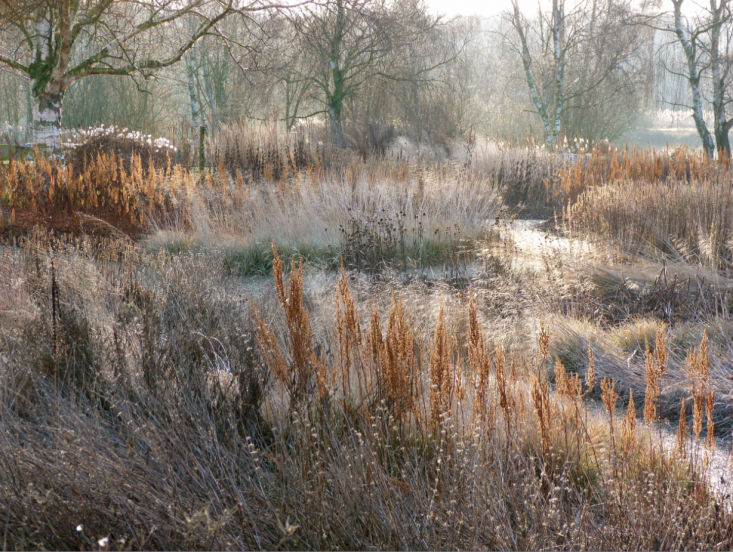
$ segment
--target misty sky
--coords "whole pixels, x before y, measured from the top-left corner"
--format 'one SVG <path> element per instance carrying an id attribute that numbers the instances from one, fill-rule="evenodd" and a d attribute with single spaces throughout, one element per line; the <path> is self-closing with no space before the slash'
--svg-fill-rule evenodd
<path id="1" fill-rule="evenodd" d="M 495 15 L 511 9 L 511 0 L 426 0 L 426 4 L 437 14 L 443 14 L 451 16 L 462 15 L 481 15 L 486 16 Z M 537 6 L 537 0 L 519 0 L 520 9 L 525 12 L 535 11 Z"/>
<path id="2" fill-rule="evenodd" d="M 450 16 L 471 15 L 492 16 L 511 10 L 511 0 L 425 0 L 428 7 L 436 14 L 442 14 Z M 692 15 L 705 12 L 706 1 L 702 0 L 686 0 L 683 4 L 683 14 Z M 523 0 L 519 0 L 520 9 L 525 14 L 535 14 L 538 6 L 538 0 Z M 663 0 L 662 9 L 671 10 L 671 1 Z M 551 0 L 539 0 L 540 4 L 544 6 L 551 5 Z M 574 0 L 570 0 L 570 4 L 575 4 Z"/>

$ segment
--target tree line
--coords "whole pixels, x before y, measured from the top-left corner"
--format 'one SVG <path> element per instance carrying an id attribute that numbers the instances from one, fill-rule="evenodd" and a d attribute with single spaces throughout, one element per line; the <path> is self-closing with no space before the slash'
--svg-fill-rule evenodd
<path id="1" fill-rule="evenodd" d="M 310 119 L 323 123 L 333 144 L 342 148 L 354 134 L 402 132 L 418 142 L 439 143 L 474 131 L 511 140 L 534 134 L 552 149 L 581 139 L 589 145 L 601 139 L 618 139 L 644 111 L 660 106 L 686 111 L 693 121 L 707 154 L 729 155 L 731 80 L 733 18 L 728 0 L 711 0 L 703 7 L 686 0 L 632 2 L 628 0 L 544 1 L 533 12 L 522 11 L 515 0 L 510 11 L 494 18 L 448 18 L 433 14 L 422 0 L 0 0 L 0 121 L 32 128 L 34 142 L 53 143 L 61 126 L 82 127 L 111 122 L 153 132 L 183 121 L 192 130 L 250 119 L 280 122 L 289 130 Z"/>

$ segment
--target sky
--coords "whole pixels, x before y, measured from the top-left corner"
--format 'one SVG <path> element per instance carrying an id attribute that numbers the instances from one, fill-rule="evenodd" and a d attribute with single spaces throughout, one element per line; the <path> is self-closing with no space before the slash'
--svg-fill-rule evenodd
<path id="1" fill-rule="evenodd" d="M 512 0 L 425 0 L 427 7 L 435 14 L 451 16 L 468 15 L 492 16 L 512 10 Z M 684 0 L 682 12 L 691 15 L 704 11 L 702 7 L 708 3 L 704 0 Z M 535 14 L 538 6 L 538 0 L 518 0 L 519 6 L 523 14 Z M 662 0 L 662 7 L 667 10 L 672 10 L 672 5 L 669 0 Z M 539 3 L 545 6 L 551 5 L 550 0 L 539 0 Z"/>
<path id="2" fill-rule="evenodd" d="M 511 0 L 425 0 L 428 7 L 436 14 L 442 14 L 450 16 L 465 15 L 474 15 L 489 16 L 496 15 L 511 9 Z M 519 0 L 519 5 L 521 10 L 526 13 L 535 11 L 537 6 L 537 0 Z"/>

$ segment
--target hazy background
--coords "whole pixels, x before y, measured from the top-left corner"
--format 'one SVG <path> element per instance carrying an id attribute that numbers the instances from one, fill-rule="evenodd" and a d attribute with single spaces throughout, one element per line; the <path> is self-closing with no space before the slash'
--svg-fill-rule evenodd
<path id="1" fill-rule="evenodd" d="M 97 54 L 141 21 L 147 3 L 112 2 L 102 18 L 104 24 L 88 29 L 68 48 L 67 57 L 84 69 L 83 74 L 60 70 L 41 37 L 57 37 L 59 18 L 52 9 L 44 20 L 42 2 L 27 0 L 18 8 L 0 7 L 0 121 L 7 140 L 23 141 L 38 124 L 41 105 L 54 106 L 57 124 L 74 128 L 115 125 L 190 141 L 202 125 L 210 130 L 243 123 L 275 123 L 290 130 L 306 125 L 337 145 L 378 144 L 402 136 L 416 144 L 446 145 L 479 135 L 502 141 L 576 146 L 606 139 L 617 143 L 702 145 L 692 117 L 692 98 L 686 59 L 674 29 L 671 0 L 656 2 L 605 0 L 581 2 L 519 0 L 516 15 L 511 1 L 445 0 L 332 0 L 287 11 L 263 3 L 248 11 L 222 18 L 176 58 L 177 49 L 218 10 L 216 1 L 182 2 L 181 15 L 96 58 Z M 728 70 L 724 70 L 722 93 L 713 87 L 710 32 L 699 32 L 713 16 L 710 7 L 684 1 L 681 12 L 687 35 L 696 37 L 701 94 L 700 112 L 712 128 L 716 92 L 724 111 L 729 99 Z M 718 58 L 728 67 L 731 18 L 727 3 L 723 2 Z M 34 70 L 34 56 L 42 51 L 48 63 L 49 76 Z M 561 56 L 556 57 L 553 30 L 558 30 Z M 158 64 L 157 57 L 178 61 Z M 145 68 L 140 64 L 149 59 L 156 61 Z M 25 36 L 22 29 L 38 31 Z"/>

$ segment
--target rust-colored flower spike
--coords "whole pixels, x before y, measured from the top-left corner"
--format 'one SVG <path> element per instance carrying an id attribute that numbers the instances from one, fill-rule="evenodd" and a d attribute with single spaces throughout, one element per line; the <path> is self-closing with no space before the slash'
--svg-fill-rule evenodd
<path id="1" fill-rule="evenodd" d="M 624 446 L 627 453 L 631 452 L 635 448 L 636 442 L 636 413 L 635 404 L 633 396 L 633 391 L 630 387 L 629 392 L 629 400 L 626 417 L 624 421 Z"/>
<path id="2" fill-rule="evenodd" d="M 682 455 L 684 454 L 687 441 L 688 431 L 686 416 L 686 401 L 684 397 L 681 400 L 677 434 L 676 439 L 678 452 Z"/>
<path id="3" fill-rule="evenodd" d="M 388 397 L 393 405 L 395 417 L 400 418 L 415 407 L 413 379 L 418 370 L 414 350 L 414 337 L 412 329 L 406 318 L 404 307 L 394 294 L 388 318 L 387 330 L 383 342 L 383 349 L 379 356 L 382 360 L 380 370 L 381 374 L 378 378 L 386 384 Z M 366 354 L 370 354 L 367 348 Z"/>
<path id="4" fill-rule="evenodd" d="M 478 318 L 477 310 L 472 293 L 469 297 L 468 313 L 469 315 L 469 351 L 473 350 L 473 354 L 470 354 L 469 361 L 473 370 L 478 371 L 479 358 L 483 349 L 483 338 Z"/>
<path id="5" fill-rule="evenodd" d="M 644 420 L 647 425 L 651 424 L 657 420 L 657 403 L 660 392 L 660 380 L 666 368 L 666 347 L 661 329 L 657 334 L 657 340 L 655 346 L 664 349 L 661 352 L 656 349 L 652 355 L 647 342 L 646 347 L 645 375 L 646 385 L 644 409 Z"/>
<path id="6" fill-rule="evenodd" d="M 546 380 L 538 381 L 535 376 L 533 383 L 532 390 L 532 398 L 538 418 L 542 449 L 544 454 L 548 453 L 550 446 L 551 425 L 552 421 L 551 407 L 549 393 L 549 385 Z"/>
<path id="7" fill-rule="evenodd" d="M 659 379 L 666 372 L 667 362 L 667 349 L 664 331 L 661 326 L 657 330 L 654 354 L 655 365 L 658 377 Z"/>
<path id="8" fill-rule="evenodd" d="M 488 403 L 488 391 L 490 371 L 490 359 L 485 348 L 482 334 L 478 319 L 476 306 L 472 296 L 470 296 L 469 303 L 469 333 L 468 356 L 469 363 L 474 381 L 474 393 L 473 412 L 476 419 L 486 420 L 488 413 L 487 407 Z"/>
<path id="9" fill-rule="evenodd" d="M 603 378 L 600 383 L 602 394 L 602 400 L 610 417 L 612 424 L 616 409 L 616 404 L 618 399 L 618 395 L 615 391 L 615 380 L 608 378 Z"/>
<path id="10" fill-rule="evenodd" d="M 709 382 L 709 364 L 708 345 L 707 334 L 704 330 L 700 346 L 700 372 L 705 382 Z"/>
<path id="11" fill-rule="evenodd" d="M 337 294 L 337 319 L 336 328 L 339 339 L 339 348 L 340 368 L 342 389 L 345 394 L 351 391 L 351 377 L 352 367 L 361 373 L 361 363 L 362 335 L 359 318 L 354 305 L 343 264 L 341 268 L 341 277 L 339 283 L 339 290 Z M 331 379 L 335 379 L 335 371 L 333 371 Z M 364 392 L 361 384 L 358 391 Z"/>
<path id="12" fill-rule="evenodd" d="M 698 440 L 702 431 L 702 401 L 698 400 L 698 396 L 694 396 L 693 407 L 693 431 Z"/>
<path id="13" fill-rule="evenodd" d="M 582 383 L 579 374 L 574 374 L 568 377 L 568 393 L 571 399 L 576 400 L 582 400 Z"/>
<path id="14" fill-rule="evenodd" d="M 714 401 L 714 393 L 712 390 L 706 397 L 706 406 L 707 428 L 707 447 L 712 450 L 715 446 L 714 425 L 713 415 Z"/>
<path id="15" fill-rule="evenodd" d="M 541 323 L 539 332 L 538 337 L 539 350 L 543 361 L 547 359 L 548 355 L 549 345 L 549 334 L 546 330 L 544 323 Z"/>
<path id="16" fill-rule="evenodd" d="M 592 392 L 594 388 L 596 375 L 595 368 L 595 362 L 594 355 L 590 342 L 588 345 L 588 368 L 585 375 L 585 381 L 588 392 Z"/>
<path id="17" fill-rule="evenodd" d="M 570 390 L 569 389 L 569 383 L 567 373 L 565 368 L 562 362 L 559 357 L 556 357 L 555 372 L 555 376 L 556 390 L 559 394 L 564 395 L 568 395 Z"/>
<path id="18" fill-rule="evenodd" d="M 274 335 L 265 322 L 257 315 L 258 338 L 261 349 L 268 365 L 286 387 L 293 404 L 297 404 L 305 396 L 309 383 L 314 375 L 318 384 L 325 384 L 323 373 L 319 374 L 319 363 L 313 351 L 312 334 L 308 314 L 303 303 L 303 278 L 302 263 L 296 268 L 294 261 L 292 262 L 289 286 L 286 291 L 283 278 L 282 263 L 273 244 L 273 277 L 275 281 L 278 298 L 285 313 L 289 337 L 290 352 L 292 356 L 292 364 L 285 362 Z"/>
<path id="19" fill-rule="evenodd" d="M 435 429 L 439 428 L 441 417 L 450 409 L 451 374 L 450 359 L 451 353 L 450 349 L 451 343 L 448 332 L 445 327 L 444 310 L 442 304 L 439 313 L 433 340 L 433 345 L 430 356 L 430 402 L 429 400 L 431 426 Z"/>
<path id="20" fill-rule="evenodd" d="M 688 351 L 685 369 L 691 382 L 693 399 L 693 431 L 697 439 L 699 439 L 702 429 L 703 408 L 707 409 L 708 396 L 710 392 L 707 338 L 705 333 L 698 348 L 693 348 Z"/>

